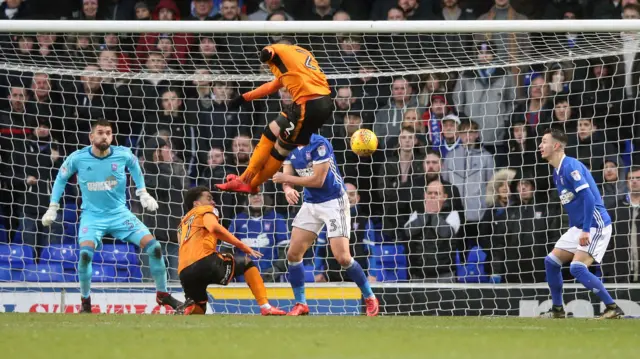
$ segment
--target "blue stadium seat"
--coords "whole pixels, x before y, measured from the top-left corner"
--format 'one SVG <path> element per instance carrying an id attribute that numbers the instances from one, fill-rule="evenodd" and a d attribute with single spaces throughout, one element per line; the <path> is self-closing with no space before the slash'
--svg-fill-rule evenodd
<path id="1" fill-rule="evenodd" d="M 76 267 L 78 260 L 78 251 L 76 245 L 62 244 L 56 244 L 45 248 L 42 253 L 40 258 L 42 263 L 52 262 L 53 263 L 61 263 L 64 269 L 73 269 Z"/>
<path id="2" fill-rule="evenodd" d="M 77 208 L 76 204 L 65 204 L 62 214 L 63 214 L 63 223 L 75 224 L 78 221 Z"/>
<path id="3" fill-rule="evenodd" d="M 116 268 L 117 272 L 117 282 L 132 283 L 142 282 L 143 276 L 141 269 L 141 266 L 137 265 L 132 265 L 122 268 Z"/>
<path id="4" fill-rule="evenodd" d="M 117 243 L 115 244 L 104 244 L 101 251 L 97 251 L 94 257 L 94 263 L 103 264 L 113 264 L 119 267 L 127 267 L 131 265 L 139 265 L 139 260 L 134 246 L 123 243 Z"/>
<path id="5" fill-rule="evenodd" d="M 104 265 L 92 264 L 92 282 L 117 282 L 117 274 L 116 267 L 113 265 L 102 264 Z"/>
<path id="6" fill-rule="evenodd" d="M 0 282 L 20 282 L 24 281 L 24 277 L 22 271 L 17 270 L 13 270 L 6 268 L 1 268 L 0 266 Z"/>
<path id="7" fill-rule="evenodd" d="M 481 247 L 475 245 L 468 253 L 466 260 L 464 262 L 464 256 L 459 253 L 456 253 L 456 273 L 459 282 L 468 283 L 486 283 L 490 281 L 490 279 L 485 270 L 485 264 L 487 261 L 487 255 Z"/>
<path id="8" fill-rule="evenodd" d="M 23 269 L 26 265 L 34 264 L 34 252 L 31 246 L 16 245 L 12 244 L 10 245 L 0 244 L 0 267 L 15 269 Z"/>
<path id="9" fill-rule="evenodd" d="M 73 277 L 65 273 L 62 264 L 50 263 L 45 264 L 30 264 L 26 266 L 23 271 L 25 281 L 30 282 L 62 282 L 73 281 Z"/>
<path id="10" fill-rule="evenodd" d="M 376 278 L 380 281 L 400 281 L 408 279 L 408 264 L 404 246 L 400 244 L 385 244 L 383 245 L 376 245 L 372 246 L 374 258 L 378 261 L 380 270 Z"/>

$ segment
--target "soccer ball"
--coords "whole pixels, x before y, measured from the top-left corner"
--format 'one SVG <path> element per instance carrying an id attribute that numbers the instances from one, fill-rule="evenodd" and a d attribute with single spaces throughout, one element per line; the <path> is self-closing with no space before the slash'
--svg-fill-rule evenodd
<path id="1" fill-rule="evenodd" d="M 366 129 L 358 129 L 351 137 L 350 142 L 352 151 L 359 156 L 369 156 L 375 152 L 378 146 L 378 139 L 374 132 L 370 130 Z"/>

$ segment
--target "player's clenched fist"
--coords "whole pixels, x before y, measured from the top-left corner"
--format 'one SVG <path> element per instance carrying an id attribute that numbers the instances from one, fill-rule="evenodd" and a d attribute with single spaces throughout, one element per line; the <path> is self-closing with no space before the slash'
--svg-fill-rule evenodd
<path id="1" fill-rule="evenodd" d="M 140 199 L 141 204 L 143 208 L 152 212 L 157 210 L 158 208 L 158 204 L 154 198 L 145 190 L 147 189 L 141 189 L 136 191 L 136 194 Z"/>
<path id="2" fill-rule="evenodd" d="M 298 203 L 300 195 L 298 191 L 293 188 L 289 187 L 284 190 L 285 194 L 285 197 L 287 201 L 290 205 L 295 205 Z"/>
<path id="3" fill-rule="evenodd" d="M 45 226 L 50 226 L 55 220 L 57 216 L 57 211 L 59 208 L 59 204 L 57 203 L 50 203 L 49 207 L 44 215 L 43 214 L 42 220 L 42 224 Z"/>

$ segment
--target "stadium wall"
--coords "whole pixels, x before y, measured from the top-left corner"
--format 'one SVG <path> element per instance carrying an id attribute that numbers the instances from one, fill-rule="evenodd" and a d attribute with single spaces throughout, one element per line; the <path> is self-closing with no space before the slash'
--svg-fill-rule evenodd
<path id="1" fill-rule="evenodd" d="M 436 284 L 391 284 L 374 284 L 373 288 L 380 301 L 382 315 L 470 316 L 510 316 L 533 317 L 549 309 L 551 305 L 548 289 L 545 285 L 480 285 Z M 11 284 L 0 286 L 0 312 L 41 313 L 78 313 L 80 308 L 79 289 L 64 284 L 45 286 Z M 172 310 L 156 305 L 153 286 L 147 285 L 122 285 L 104 284 L 92 289 L 92 301 L 95 313 L 118 314 L 172 314 Z M 312 314 L 327 315 L 360 315 L 363 311 L 359 288 L 352 286 L 324 284 L 310 286 L 306 292 Z M 209 314 L 259 314 L 259 309 L 254 300 L 251 291 L 245 285 L 231 285 L 227 287 L 209 287 Z M 595 296 L 578 285 L 570 284 L 565 287 L 564 299 L 568 310 L 576 317 L 593 317 L 603 310 L 604 306 Z M 610 285 L 606 287 L 628 316 L 640 317 L 640 285 Z M 285 308 L 294 306 L 293 294 L 288 286 L 276 284 L 268 286 L 268 296 L 272 304 Z M 179 287 L 172 287 L 172 291 L 178 299 L 183 300 L 184 296 Z"/>

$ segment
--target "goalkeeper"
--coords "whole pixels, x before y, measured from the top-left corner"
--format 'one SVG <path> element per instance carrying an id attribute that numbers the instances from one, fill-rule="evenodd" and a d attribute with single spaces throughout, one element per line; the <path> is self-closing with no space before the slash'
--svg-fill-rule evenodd
<path id="1" fill-rule="evenodd" d="M 166 268 L 160 245 L 153 237 L 146 226 L 126 208 L 126 198 L 127 176 L 125 170 L 129 170 L 137 188 L 136 192 L 143 207 L 150 211 L 154 211 L 159 207 L 154 198 L 146 191 L 142 173 L 137 159 L 129 149 L 121 146 L 111 146 L 113 136 L 111 124 L 105 120 L 97 120 L 92 126 L 90 136 L 91 146 L 73 152 L 64 162 L 56 178 L 53 188 L 49 207 L 42 219 L 43 225 L 48 226 L 56 219 L 56 213 L 59 208 L 59 201 L 69 178 L 77 173 L 79 185 L 82 193 L 82 212 L 78 239 L 80 248 L 78 270 L 82 305 L 81 312 L 91 313 L 90 287 L 92 276 L 92 261 L 95 249 L 101 250 L 103 236 L 109 234 L 120 240 L 131 243 L 139 247 L 149 256 L 150 270 L 156 285 L 156 300 L 159 305 L 168 305 L 175 309 L 182 304 L 168 293 Z"/>
<path id="2" fill-rule="evenodd" d="M 258 193 L 258 187 L 278 171 L 291 150 L 299 146 L 309 144 L 311 135 L 317 132 L 331 116 L 333 111 L 333 103 L 330 97 L 330 90 L 325 76 L 314 57 L 309 51 L 294 45 L 280 43 L 264 47 L 260 53 L 260 61 L 267 64 L 276 78 L 252 91 L 243 94 L 233 99 L 228 105 L 232 108 L 239 107 L 243 103 L 267 96 L 284 87 L 292 95 L 293 103 L 281 112 L 279 116 L 266 127 L 245 171 L 240 176 L 232 175 L 227 176 L 227 183 L 216 185 L 219 190 L 251 194 Z"/>

